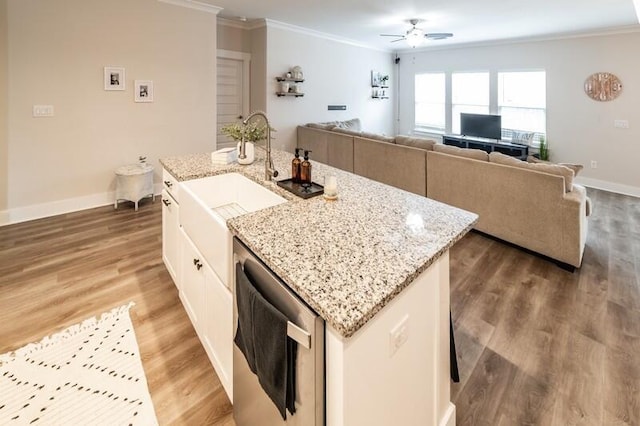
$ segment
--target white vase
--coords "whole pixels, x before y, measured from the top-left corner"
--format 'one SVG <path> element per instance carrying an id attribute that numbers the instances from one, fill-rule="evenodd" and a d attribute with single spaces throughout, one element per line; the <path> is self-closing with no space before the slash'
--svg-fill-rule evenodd
<path id="1" fill-rule="evenodd" d="M 244 165 L 248 165 L 253 163 L 255 159 L 255 155 L 254 144 L 250 142 L 245 142 L 245 150 L 246 158 L 242 159 L 240 157 L 240 142 L 238 142 L 237 145 L 237 151 L 238 155 L 237 160 L 239 164 Z"/>

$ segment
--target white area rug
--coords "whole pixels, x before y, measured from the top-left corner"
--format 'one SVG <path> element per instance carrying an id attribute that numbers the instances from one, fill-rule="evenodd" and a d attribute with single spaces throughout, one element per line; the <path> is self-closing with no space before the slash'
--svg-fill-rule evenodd
<path id="1" fill-rule="evenodd" d="M 130 303 L 102 315 L 99 320 L 92 318 L 44 339 L 38 343 L 32 343 L 12 353 L 0 355 L 0 425 L 158 425 L 149 393 L 129 312 Z"/>

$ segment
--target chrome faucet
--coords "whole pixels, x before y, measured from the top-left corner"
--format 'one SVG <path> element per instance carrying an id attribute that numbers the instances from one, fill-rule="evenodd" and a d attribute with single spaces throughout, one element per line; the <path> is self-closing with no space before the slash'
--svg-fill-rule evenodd
<path id="1" fill-rule="evenodd" d="M 256 111 L 252 113 L 241 123 L 246 127 L 251 119 L 257 116 L 261 116 L 266 124 L 266 145 L 264 148 L 266 152 L 265 165 L 265 180 L 269 181 L 278 176 L 278 171 L 274 168 L 271 156 L 271 127 L 268 119 L 265 113 L 261 111 Z M 238 155 L 240 159 L 246 159 L 246 143 L 244 135 L 244 127 L 240 144 L 240 151 Z"/>

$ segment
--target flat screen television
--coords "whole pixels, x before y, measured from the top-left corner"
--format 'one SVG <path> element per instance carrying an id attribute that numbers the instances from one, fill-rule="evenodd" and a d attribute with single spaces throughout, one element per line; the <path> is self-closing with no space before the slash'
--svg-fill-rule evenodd
<path id="1" fill-rule="evenodd" d="M 460 113 L 461 125 L 461 134 L 467 136 L 473 136 L 499 140 L 501 139 L 502 130 L 501 123 L 501 116 L 497 115 L 476 114 L 466 113 Z"/>

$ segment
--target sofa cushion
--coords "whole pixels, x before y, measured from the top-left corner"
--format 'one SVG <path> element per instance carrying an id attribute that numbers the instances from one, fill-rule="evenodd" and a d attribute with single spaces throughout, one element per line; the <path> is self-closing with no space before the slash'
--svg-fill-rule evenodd
<path id="1" fill-rule="evenodd" d="M 583 165 L 570 163 L 553 163 L 548 161 L 542 160 L 533 156 L 528 156 L 527 158 L 527 162 L 532 163 L 558 164 L 559 165 L 567 167 L 574 171 L 574 176 L 577 176 L 578 174 L 584 167 Z"/>
<path id="2" fill-rule="evenodd" d="M 571 192 L 573 188 L 574 171 L 567 167 L 550 163 L 531 163 L 497 152 L 492 152 L 489 156 L 491 162 L 499 164 L 528 169 L 545 173 L 557 175 L 564 177 L 565 188 L 566 192 Z"/>
<path id="3" fill-rule="evenodd" d="M 391 143 L 395 143 L 395 138 L 379 134 L 368 132 L 361 132 L 360 136 L 366 138 L 384 142 Z"/>
<path id="4" fill-rule="evenodd" d="M 356 130 L 350 129 L 341 128 L 337 127 L 334 127 L 330 130 L 335 132 L 353 136 L 360 136 L 361 134 L 361 132 Z"/>
<path id="5" fill-rule="evenodd" d="M 488 153 L 482 150 L 461 148 L 438 143 L 433 145 L 433 149 L 434 151 L 457 156 L 484 161 L 489 161 L 489 157 Z"/>
<path id="6" fill-rule="evenodd" d="M 425 150 L 432 151 L 434 146 L 436 142 L 432 140 L 428 139 L 412 137 L 404 135 L 400 135 L 395 138 L 395 144 L 401 145 L 408 146 Z"/>
<path id="7" fill-rule="evenodd" d="M 355 118 L 353 119 L 344 121 L 340 121 L 336 122 L 335 127 L 342 129 L 344 129 L 356 131 L 361 131 L 361 122 L 359 118 Z"/>

